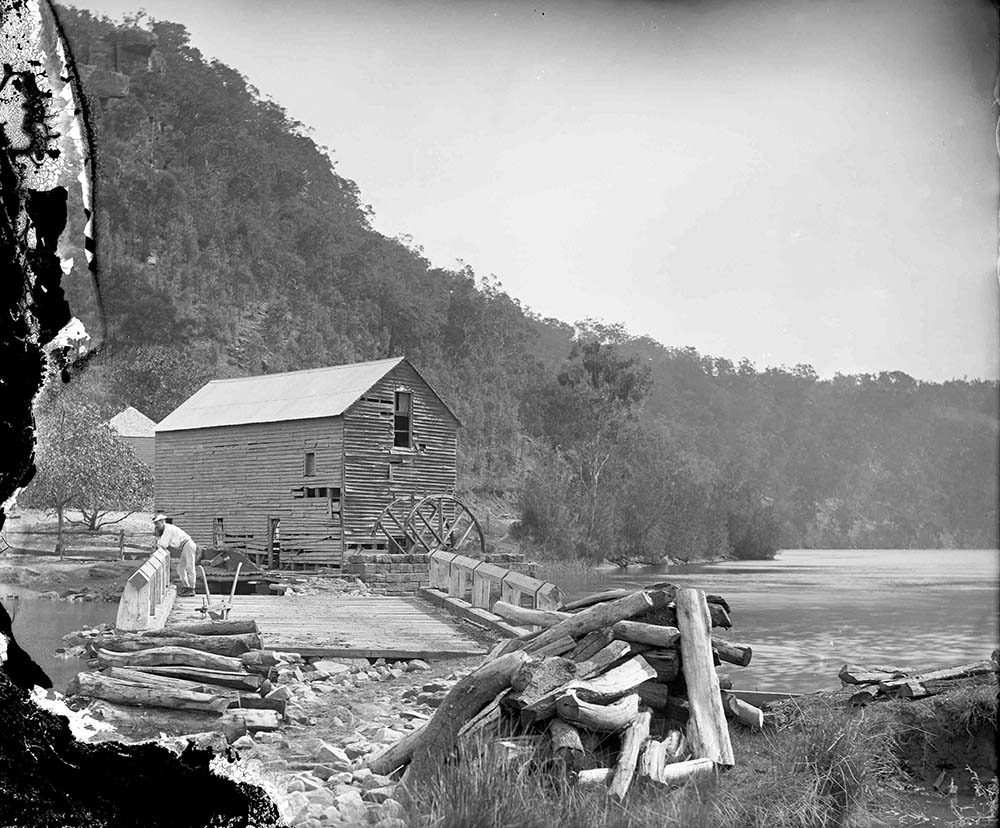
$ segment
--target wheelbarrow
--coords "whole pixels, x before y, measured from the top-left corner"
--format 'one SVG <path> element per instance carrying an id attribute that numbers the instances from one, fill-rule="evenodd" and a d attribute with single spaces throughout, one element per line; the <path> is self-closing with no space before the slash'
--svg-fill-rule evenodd
<path id="1" fill-rule="evenodd" d="M 228 600 L 223 600 L 213 605 L 204 566 L 199 565 L 205 589 L 202 606 L 198 610 L 213 620 L 227 620 L 230 612 L 235 594 L 242 563 L 238 563 L 236 568 L 230 594 Z"/>

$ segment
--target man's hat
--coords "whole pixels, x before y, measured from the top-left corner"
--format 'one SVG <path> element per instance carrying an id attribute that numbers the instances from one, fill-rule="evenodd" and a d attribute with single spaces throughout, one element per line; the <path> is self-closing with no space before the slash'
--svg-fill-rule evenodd
<path id="1" fill-rule="evenodd" d="M 153 522 L 161 521 L 166 521 L 167 519 L 165 515 L 161 513 L 159 513 L 153 518 Z"/>

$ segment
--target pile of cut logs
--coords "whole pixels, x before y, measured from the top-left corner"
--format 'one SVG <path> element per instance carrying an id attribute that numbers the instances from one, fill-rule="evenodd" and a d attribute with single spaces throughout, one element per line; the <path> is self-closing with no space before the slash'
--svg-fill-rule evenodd
<path id="1" fill-rule="evenodd" d="M 853 705 L 863 705 L 872 701 L 893 698 L 919 699 L 953 690 L 973 679 L 998 672 L 998 651 L 994 650 L 991 660 L 965 664 L 937 670 L 920 670 L 916 668 L 891 665 L 864 666 L 845 664 L 838 674 L 844 686 L 854 686 L 858 688 L 850 697 L 849 702 Z"/>
<path id="2" fill-rule="evenodd" d="M 568 773 L 571 781 L 579 785 L 605 785 L 611 794 L 623 800 L 637 774 L 668 785 L 712 775 L 714 769 L 734 765 L 727 716 L 752 727 L 762 727 L 763 713 L 728 693 L 730 679 L 715 672 L 720 661 L 746 666 L 751 659 L 751 648 L 713 637 L 711 627 L 731 627 L 726 600 L 697 591 L 660 584 L 642 591 L 611 590 L 564 605 L 557 611 L 530 610 L 498 602 L 491 611 L 519 625 L 536 627 L 498 645 L 477 669 L 458 681 L 430 721 L 367 763 L 374 772 L 388 775 L 405 767 L 403 783 L 417 779 L 474 735 L 491 740 L 518 755 L 529 749 L 547 767 Z"/>
<path id="3" fill-rule="evenodd" d="M 71 685 L 70 694 L 132 707 L 153 708 L 219 717 L 212 728 L 236 736 L 249 731 L 276 730 L 284 713 L 285 700 L 265 697 L 272 689 L 268 674 L 280 661 L 275 654 L 261 649 L 261 641 L 256 623 L 252 621 L 211 621 L 170 626 L 157 631 L 107 634 L 89 641 L 88 646 L 99 671 L 79 673 Z"/>

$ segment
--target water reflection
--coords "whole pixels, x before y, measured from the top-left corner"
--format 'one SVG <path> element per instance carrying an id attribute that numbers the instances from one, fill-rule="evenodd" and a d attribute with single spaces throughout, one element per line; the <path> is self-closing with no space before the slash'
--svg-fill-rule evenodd
<path id="1" fill-rule="evenodd" d="M 804 692 L 838 686 L 837 672 L 843 663 L 891 663 L 921 667 L 935 667 L 987 658 L 1000 641 L 998 612 L 1000 551 L 990 550 L 785 550 L 773 561 L 732 562 L 605 572 L 594 585 L 640 587 L 663 580 L 723 595 L 731 605 L 734 627 L 723 636 L 752 646 L 755 658 L 748 668 L 723 665 L 740 688 L 779 689 Z"/>

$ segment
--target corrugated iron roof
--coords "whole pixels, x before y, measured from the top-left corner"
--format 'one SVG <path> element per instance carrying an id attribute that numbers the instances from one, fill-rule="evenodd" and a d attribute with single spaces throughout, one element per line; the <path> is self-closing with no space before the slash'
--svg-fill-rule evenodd
<path id="1" fill-rule="evenodd" d="M 154 437 L 155 422 L 144 414 L 130 405 L 109 420 L 109 425 L 120 435 L 126 437 Z"/>
<path id="2" fill-rule="evenodd" d="M 156 432 L 269 422 L 274 422 L 339 416 L 387 373 L 403 361 L 403 356 L 390 359 L 259 376 L 210 381 L 156 426 Z"/>

